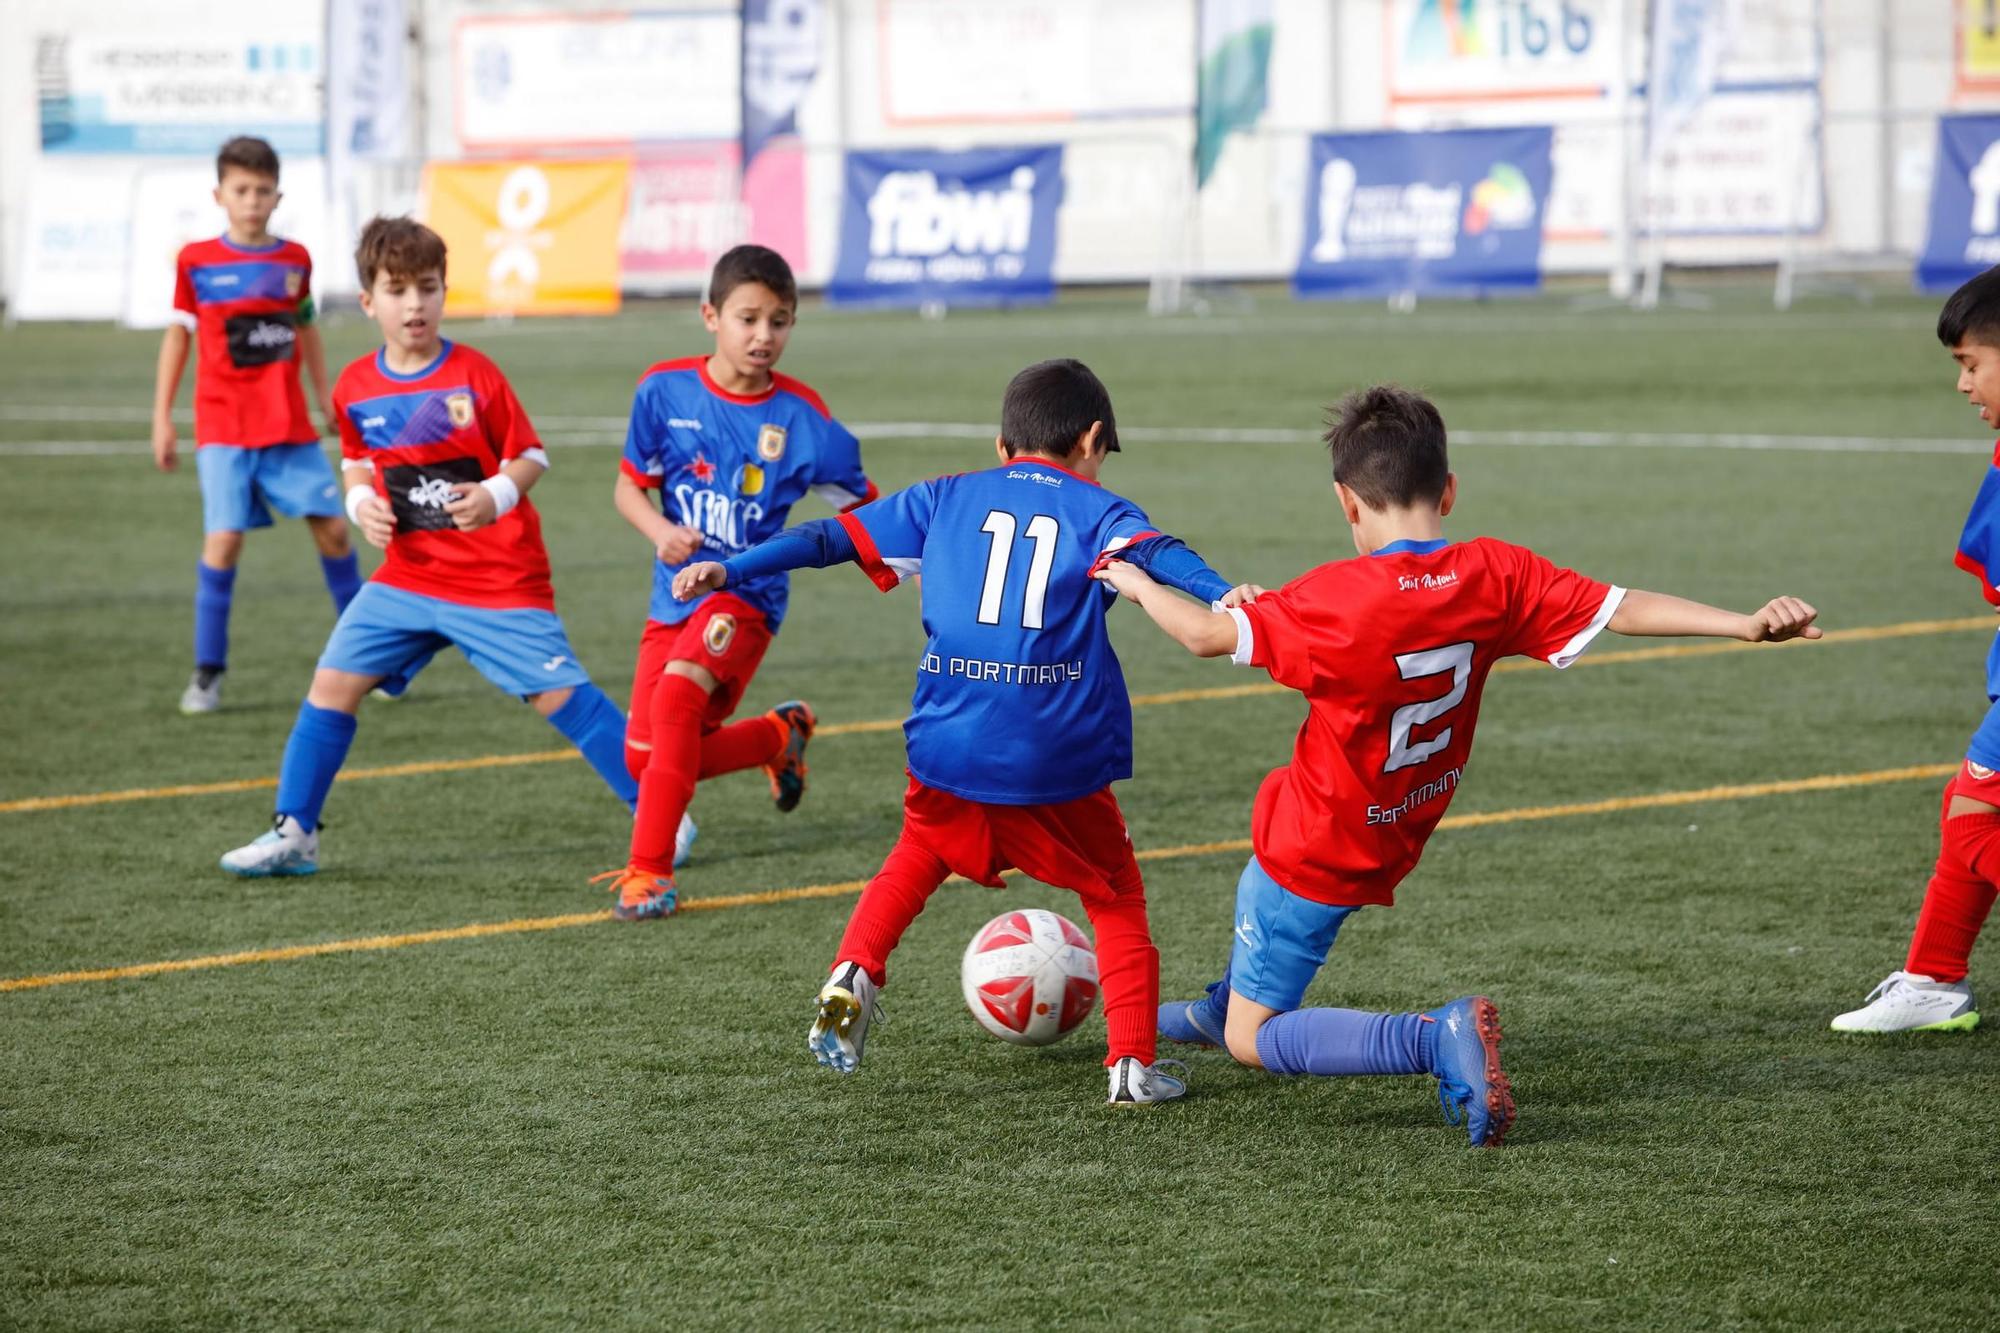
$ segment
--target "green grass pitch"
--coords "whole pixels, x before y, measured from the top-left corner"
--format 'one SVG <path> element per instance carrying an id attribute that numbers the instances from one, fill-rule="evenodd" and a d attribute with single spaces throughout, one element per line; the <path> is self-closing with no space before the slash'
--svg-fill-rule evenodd
<path id="1" fill-rule="evenodd" d="M 1197 1052 L 1188 1102 L 1140 1114 L 1103 1108 L 1101 1020 L 1045 1052 L 1004 1047 L 962 1012 L 956 959 L 974 927 L 1009 902 L 1075 906 L 1041 885 L 944 890 L 900 950 L 862 1074 L 835 1079 L 803 1050 L 810 1000 L 852 900 L 844 896 L 0 993 L 0 1326 L 59 1327 L 1990 1327 L 2000 1320 L 2000 1163 L 1989 1118 L 2000 1092 L 1996 1038 L 1836 1040 L 1824 1025 L 1899 962 L 1936 844 L 1936 779 L 1512 822 L 1440 833 L 1394 909 L 1357 916 L 1307 1002 L 1405 1009 L 1478 989 L 1500 1003 L 1521 1118 L 1504 1151 L 1475 1153 L 1441 1120 L 1429 1080 L 1278 1081 Z M 1573 309 L 1561 294 L 1496 306 L 1303 306 L 1268 292 L 1219 317 L 1146 320 L 1131 294 L 1070 296 L 1052 310 L 917 318 L 806 310 L 785 362 L 852 422 L 991 423 L 1006 378 L 1031 359 L 1076 354 L 1102 373 L 1133 436 L 1105 477 L 1230 574 L 1271 584 L 1352 549 L 1310 440 L 1213 443 L 1204 428 L 1308 432 L 1340 391 L 1388 377 L 1431 391 L 1452 427 L 1463 495 L 1452 533 L 1505 535 L 1607 579 L 1745 607 L 1791 591 L 1839 630 L 1979 616 L 1983 605 L 1949 558 L 1985 447 L 1917 297 L 1818 301 L 1777 316 L 1750 289 L 1720 289 L 1713 310 L 1642 315 Z M 162 477 L 143 455 L 155 337 L 55 325 L 0 331 L 0 801 L 268 777 L 331 619 L 307 535 L 294 523 L 252 538 L 239 582 L 226 712 L 180 718 L 200 513 L 192 468 Z M 0 979 L 597 910 L 585 877 L 622 860 L 626 820 L 581 763 L 541 763 L 336 786 L 316 879 L 241 884 L 214 865 L 269 818 L 261 789 L 0 814 Z M 1983 711 L 1980 627 L 1496 677 L 1456 814 L 1949 763 Z M 629 689 L 650 553 L 610 509 L 618 422 L 644 365 L 706 346 L 691 310 L 648 305 L 613 319 L 453 328 L 496 358 L 551 441 L 556 466 L 538 488 L 564 617 L 580 656 L 615 697 Z M 754 773 L 703 786 L 689 899 L 838 883 L 869 875 L 895 834 L 903 753 L 894 730 L 828 736 L 800 811 L 777 817 Z M 1243 838 L 1256 781 L 1286 754 L 1302 705 L 1262 694 L 1147 706 L 1136 713 L 1137 777 L 1119 790 L 1141 850 Z M 806 575 L 748 705 L 807 696 L 830 725 L 900 717 L 921 639 L 914 603 L 840 570 Z M 450 657 L 422 677 L 407 702 L 365 707 L 352 768 L 555 750 L 561 739 Z M 1165 994 L 1193 994 L 1225 961 L 1237 851 L 1147 863 Z M 1125 608 L 1114 635 L 1137 694 L 1248 684 L 1251 674 L 1185 657 Z M 1951 450 L 1546 444 L 1577 431 L 1955 440 Z M 984 463 L 989 444 L 919 431 L 866 445 L 884 487 Z M 329 327 L 336 365 L 372 345 L 354 316 Z M 2000 986 L 1989 944 L 1973 977 Z"/>

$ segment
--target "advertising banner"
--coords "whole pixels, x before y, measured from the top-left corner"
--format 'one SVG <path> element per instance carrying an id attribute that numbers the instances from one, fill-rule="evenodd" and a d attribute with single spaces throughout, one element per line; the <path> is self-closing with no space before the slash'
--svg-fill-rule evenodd
<path id="1" fill-rule="evenodd" d="M 850 152 L 846 155 L 840 248 L 828 296 L 836 302 L 885 305 L 997 305 L 1041 303 L 1053 300 L 1057 216 L 1063 193 L 1061 144 L 950 152 L 916 151 Z"/>
<path id="2" fill-rule="evenodd" d="M 446 317 L 492 314 L 604 314 L 619 309 L 618 237 L 625 210 L 629 162 L 618 160 L 430 164 L 424 174 L 425 221 L 442 235 L 450 251 Z"/>
<path id="3" fill-rule="evenodd" d="M 137 170 L 131 163 L 88 159 L 42 158 L 35 163 L 29 177 L 22 228 L 21 261 L 8 309 L 9 318 L 24 320 L 55 319 L 110 320 L 121 315 L 127 274 L 131 197 Z"/>
<path id="4" fill-rule="evenodd" d="M 1916 267 L 1916 285 L 1927 291 L 1948 291 L 2000 261 L 2000 115 L 1940 117 L 1926 239 Z"/>
<path id="5" fill-rule="evenodd" d="M 392 159 L 405 154 L 408 131 L 408 80 L 405 73 L 408 23 L 404 0 L 346 0 L 332 4 L 328 12 L 327 141 L 336 181 L 345 174 L 341 164 L 354 160 Z"/>
<path id="6" fill-rule="evenodd" d="M 1551 130 L 1545 127 L 1317 135 L 1311 139 L 1303 248 L 1292 285 L 1299 296 L 1382 296 L 1403 293 L 1470 293 L 1499 288 L 1532 288 L 1539 284 L 1543 218 L 1551 180 Z"/>
<path id="7" fill-rule="evenodd" d="M 1991 92 L 2000 87 L 2000 5 L 1991 0 L 1956 0 L 1955 49 L 1955 89 L 1959 94 Z"/>
<path id="8" fill-rule="evenodd" d="M 730 245 L 743 241 L 768 246 L 783 255 L 797 272 L 809 267 L 804 209 L 805 155 L 796 145 L 778 144 L 765 149 L 742 178 L 740 201 L 733 192 L 737 189 L 736 144 L 731 143 L 652 149 L 632 160 L 629 201 L 620 246 L 620 267 L 628 290 L 704 287 L 715 258 Z"/>
<path id="9" fill-rule="evenodd" d="M 121 322 L 132 328 L 164 328 L 170 319 L 178 251 L 187 243 L 216 236 L 227 229 L 226 215 L 214 199 L 215 173 L 209 165 L 182 165 L 150 165 L 139 171 L 130 193 L 127 268 Z M 350 246 L 333 244 L 328 235 L 324 164 L 311 158 L 285 162 L 282 199 L 268 226 L 272 234 L 304 244 L 313 261 L 313 288 L 320 310 L 328 310 L 328 291 L 351 293 L 357 285 Z"/>
<path id="10" fill-rule="evenodd" d="M 742 66 L 741 157 L 747 167 L 773 137 L 797 132 L 797 110 L 818 72 L 823 21 L 823 0 L 744 0 L 742 36 Z"/>

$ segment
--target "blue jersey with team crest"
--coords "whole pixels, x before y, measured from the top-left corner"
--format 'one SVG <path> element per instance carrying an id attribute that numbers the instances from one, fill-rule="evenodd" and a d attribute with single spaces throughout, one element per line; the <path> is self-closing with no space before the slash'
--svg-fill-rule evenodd
<path id="1" fill-rule="evenodd" d="M 841 512 L 873 499 L 877 492 L 861 468 L 858 439 L 831 415 L 818 394 L 800 381 L 774 372 L 771 388 L 749 397 L 725 391 L 708 376 L 705 357 L 694 357 L 656 364 L 641 378 L 633 406 L 620 469 L 638 486 L 658 490 L 664 516 L 703 533 L 703 546 L 686 562 L 727 559 L 782 531 L 792 506 L 810 491 Z M 763 612 L 774 631 L 783 618 L 788 598 L 789 576 L 781 573 L 751 580 L 729 591 Z M 684 566 L 654 562 L 649 618 L 671 625 L 690 617 L 702 599 L 678 603 L 671 594 L 672 577 Z"/>
<path id="2" fill-rule="evenodd" d="M 1132 774 L 1131 705 L 1104 618 L 1116 594 L 1090 576 L 1102 556 L 1158 533 L 1135 504 L 1043 457 L 1023 457 L 987 470 L 928 481 L 855 509 L 841 518 L 863 569 L 885 591 L 921 572 L 922 619 L 928 639 L 905 732 L 910 771 L 924 784 L 982 803 L 1022 805 L 1076 800 Z"/>

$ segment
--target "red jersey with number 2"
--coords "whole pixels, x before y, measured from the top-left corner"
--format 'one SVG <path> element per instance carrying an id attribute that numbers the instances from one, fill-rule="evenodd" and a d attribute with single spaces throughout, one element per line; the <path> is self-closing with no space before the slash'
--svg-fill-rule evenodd
<path id="1" fill-rule="evenodd" d="M 1263 668 L 1279 683 L 1306 695 L 1310 706 L 1290 763 L 1270 773 L 1257 794 L 1253 818 L 1254 853 L 1274 880 L 1303 897 L 1328 904 L 1391 904 L 1397 884 L 1413 869 L 1464 774 L 1485 681 L 1497 660 L 1516 655 L 1540 658 L 1559 668 L 1568 666 L 1607 625 L 1624 591 L 1562 568 L 1524 548 L 1481 537 L 1469 542 L 1398 542 L 1368 557 L 1325 564 L 1239 609 L 1236 663 Z"/>

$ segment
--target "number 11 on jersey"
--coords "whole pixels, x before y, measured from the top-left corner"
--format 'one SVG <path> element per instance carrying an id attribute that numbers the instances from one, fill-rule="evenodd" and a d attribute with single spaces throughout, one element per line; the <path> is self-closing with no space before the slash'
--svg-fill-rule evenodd
<path id="1" fill-rule="evenodd" d="M 988 560 L 976 618 L 980 624 L 999 625 L 1007 578 L 1018 530 L 1016 515 L 998 509 L 990 511 L 980 529 L 989 535 Z M 1039 513 L 1029 518 L 1024 533 L 1035 545 L 1029 567 L 1021 620 L 1023 628 L 1039 630 L 1043 628 L 1046 593 L 1054 560 L 1060 528 L 1055 517 Z"/>

